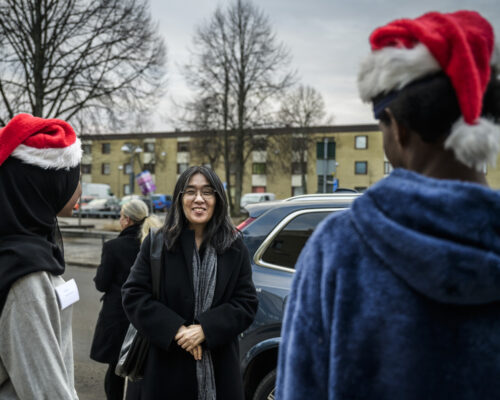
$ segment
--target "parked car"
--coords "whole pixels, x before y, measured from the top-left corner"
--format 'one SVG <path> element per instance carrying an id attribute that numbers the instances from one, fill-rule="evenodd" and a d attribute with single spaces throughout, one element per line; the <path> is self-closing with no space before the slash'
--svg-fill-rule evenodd
<path id="1" fill-rule="evenodd" d="M 98 218 L 102 217 L 119 218 L 120 214 L 120 207 L 119 203 L 117 199 L 113 197 L 109 198 L 100 198 L 92 200 L 87 204 L 81 207 L 81 213 L 82 217 L 93 217 Z"/>
<path id="2" fill-rule="evenodd" d="M 119 202 L 120 207 L 122 206 L 133 199 L 137 199 L 141 200 L 142 198 L 142 196 L 134 194 L 130 195 L 127 195 L 123 196 Z"/>
<path id="3" fill-rule="evenodd" d="M 245 207 L 246 205 L 260 202 L 271 201 L 275 200 L 276 197 L 274 193 L 265 192 L 263 193 L 247 193 L 242 196 L 240 201 L 240 205 L 241 207 Z"/>
<path id="4" fill-rule="evenodd" d="M 95 197 L 93 196 L 86 196 L 82 195 L 80 199 L 75 205 L 73 208 L 75 211 L 82 207 L 86 205 L 91 201 L 95 199 Z"/>
<path id="5" fill-rule="evenodd" d="M 338 199 L 343 198 L 347 199 L 354 198 L 358 197 L 362 195 L 362 193 L 354 192 L 336 192 L 332 193 L 319 193 L 313 194 L 299 195 L 282 200 L 286 202 L 290 201 L 294 202 L 307 200 L 316 201 L 324 201 L 330 199 Z"/>
<path id="6" fill-rule="evenodd" d="M 153 204 L 154 209 L 155 211 L 159 211 L 166 212 L 170 207 L 172 203 L 172 197 L 171 195 L 161 194 L 153 194 L 151 197 Z"/>
<path id="7" fill-rule="evenodd" d="M 131 195 L 127 195 L 123 197 L 122 198 L 119 202 L 120 209 L 125 204 L 130 201 L 134 199 L 141 200 L 146 204 L 149 210 L 152 210 L 152 201 L 149 197 L 140 195 L 133 194 Z"/>
<path id="8" fill-rule="evenodd" d="M 354 199 L 359 196 L 329 196 L 325 199 L 267 202 L 247 205 L 248 218 L 237 227 L 243 232 L 243 240 L 250 251 L 254 282 L 259 300 L 259 305 L 255 320 L 251 326 L 240 336 L 240 359 L 246 400 L 262 400 L 274 398 L 278 350 L 282 320 L 286 302 L 290 289 L 296 261 L 304 245 L 318 224 L 331 213 L 347 209 Z"/>

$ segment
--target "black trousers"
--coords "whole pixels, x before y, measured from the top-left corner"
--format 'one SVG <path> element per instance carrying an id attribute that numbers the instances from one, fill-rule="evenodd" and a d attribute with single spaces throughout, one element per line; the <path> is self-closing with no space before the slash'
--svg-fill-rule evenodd
<path id="1" fill-rule="evenodd" d="M 105 392 L 107 400 L 123 400 L 123 396 L 124 390 L 125 379 L 115 374 L 116 363 L 112 364 L 109 364 L 108 369 L 105 376 L 104 385 Z"/>
<path id="2" fill-rule="evenodd" d="M 140 400 L 141 398 L 141 383 L 140 381 L 136 382 L 132 382 L 128 381 L 127 384 L 127 390 L 125 399 L 128 400 Z"/>

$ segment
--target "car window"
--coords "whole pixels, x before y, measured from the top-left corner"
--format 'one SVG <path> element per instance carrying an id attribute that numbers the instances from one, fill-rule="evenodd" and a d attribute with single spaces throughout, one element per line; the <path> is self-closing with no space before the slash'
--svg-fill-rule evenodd
<path id="1" fill-rule="evenodd" d="M 298 257 L 304 245 L 316 227 L 331 212 L 312 212 L 301 214 L 289 222 L 277 235 L 266 250 L 262 257 L 263 261 L 269 263 L 290 268 L 294 268 Z"/>

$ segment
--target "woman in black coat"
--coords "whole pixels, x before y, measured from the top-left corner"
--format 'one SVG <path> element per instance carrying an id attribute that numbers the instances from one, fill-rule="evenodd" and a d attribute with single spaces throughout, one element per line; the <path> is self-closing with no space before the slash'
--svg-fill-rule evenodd
<path id="1" fill-rule="evenodd" d="M 161 225 L 155 216 L 148 217 L 149 210 L 146 204 L 140 200 L 132 200 L 123 206 L 120 215 L 120 224 L 122 231 L 118 237 L 107 242 L 103 245 L 101 263 L 97 270 L 94 280 L 97 290 L 105 293 L 101 299 L 103 303 L 97 322 L 91 349 L 90 357 L 96 361 L 109 364 L 104 383 L 107 399 L 123 399 L 124 379 L 114 373 L 122 343 L 129 325 L 129 322 L 122 307 L 121 288 L 126 280 L 139 251 L 142 239 L 147 235 L 150 227 Z"/>
<path id="2" fill-rule="evenodd" d="M 244 398 L 239 363 L 238 335 L 252 323 L 257 309 L 257 298 L 252 279 L 249 253 L 228 215 L 228 207 L 222 182 L 213 171 L 204 167 L 191 167 L 180 176 L 174 191 L 174 202 L 162 230 L 164 238 L 163 260 L 161 274 L 160 297 L 158 301 L 152 298 L 149 245 L 150 237 L 146 238 L 128 279 L 122 290 L 124 308 L 131 322 L 151 343 L 141 388 L 142 399 L 162 398 L 196 400 L 236 400 Z"/>

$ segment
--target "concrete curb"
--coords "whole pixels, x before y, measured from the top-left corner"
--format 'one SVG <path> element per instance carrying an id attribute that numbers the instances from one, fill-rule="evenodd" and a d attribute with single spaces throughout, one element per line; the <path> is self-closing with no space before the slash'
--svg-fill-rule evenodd
<path id="1" fill-rule="evenodd" d="M 66 265 L 71 266 L 81 267 L 88 268 L 97 268 L 99 264 L 88 262 L 75 261 L 69 260 L 67 260 L 65 261 Z"/>

